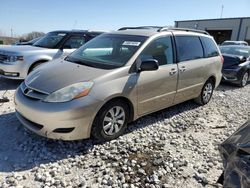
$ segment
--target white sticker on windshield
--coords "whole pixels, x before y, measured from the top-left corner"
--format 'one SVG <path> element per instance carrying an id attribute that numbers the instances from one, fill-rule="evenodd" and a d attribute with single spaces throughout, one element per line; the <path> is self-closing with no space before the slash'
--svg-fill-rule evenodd
<path id="1" fill-rule="evenodd" d="M 122 45 L 133 46 L 139 46 L 141 42 L 131 41 L 124 41 Z"/>
<path id="2" fill-rule="evenodd" d="M 63 33 L 58 33 L 58 36 L 65 36 L 67 34 Z"/>

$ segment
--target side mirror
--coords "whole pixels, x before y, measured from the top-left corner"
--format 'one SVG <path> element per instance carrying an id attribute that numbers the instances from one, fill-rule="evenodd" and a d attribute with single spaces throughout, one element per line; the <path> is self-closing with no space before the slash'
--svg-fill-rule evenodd
<path id="1" fill-rule="evenodd" d="M 154 59 L 145 59 L 147 60 L 142 60 L 140 64 L 137 69 L 139 71 L 137 72 L 146 71 L 153 71 L 158 69 L 159 67 L 158 61 Z"/>

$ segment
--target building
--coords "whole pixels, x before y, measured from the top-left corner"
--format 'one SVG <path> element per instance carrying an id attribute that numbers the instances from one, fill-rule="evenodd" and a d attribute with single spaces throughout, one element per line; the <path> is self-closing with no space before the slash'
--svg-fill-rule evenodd
<path id="1" fill-rule="evenodd" d="M 250 17 L 240 17 L 236 18 L 230 18 L 210 19 L 193 20 L 175 21 L 175 25 L 176 27 L 185 28 L 190 28 L 195 29 L 204 30 L 210 33 L 215 39 L 218 44 L 221 44 L 223 41 L 228 40 L 232 40 L 247 41 L 250 45 Z"/>

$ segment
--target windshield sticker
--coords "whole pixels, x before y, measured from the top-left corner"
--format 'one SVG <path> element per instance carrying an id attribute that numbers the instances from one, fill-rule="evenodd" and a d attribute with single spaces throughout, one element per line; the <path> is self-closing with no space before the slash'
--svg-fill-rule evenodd
<path id="1" fill-rule="evenodd" d="M 141 42 L 131 41 L 124 41 L 122 45 L 131 46 L 139 46 Z"/>
<path id="2" fill-rule="evenodd" d="M 58 36 L 65 36 L 67 34 L 63 33 L 58 33 Z"/>

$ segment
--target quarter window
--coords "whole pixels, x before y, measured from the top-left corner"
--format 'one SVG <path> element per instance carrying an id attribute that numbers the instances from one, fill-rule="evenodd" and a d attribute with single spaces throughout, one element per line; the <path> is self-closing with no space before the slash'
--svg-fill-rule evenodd
<path id="1" fill-rule="evenodd" d="M 142 60 L 147 59 L 156 59 L 160 65 L 172 64 L 173 62 L 173 54 L 171 38 L 170 36 L 166 36 L 168 37 L 159 38 L 150 43 L 144 50 L 141 55 L 141 58 Z"/>
<path id="2" fill-rule="evenodd" d="M 219 54 L 218 50 L 216 45 L 212 39 L 207 37 L 201 37 L 202 45 L 203 43 L 205 53 L 205 57 L 211 57 L 218 56 Z"/>
<path id="3" fill-rule="evenodd" d="M 176 36 L 176 42 L 177 48 L 178 60 L 179 62 L 184 61 L 192 60 L 196 59 L 203 58 L 203 49 L 199 38 L 195 36 Z"/>

